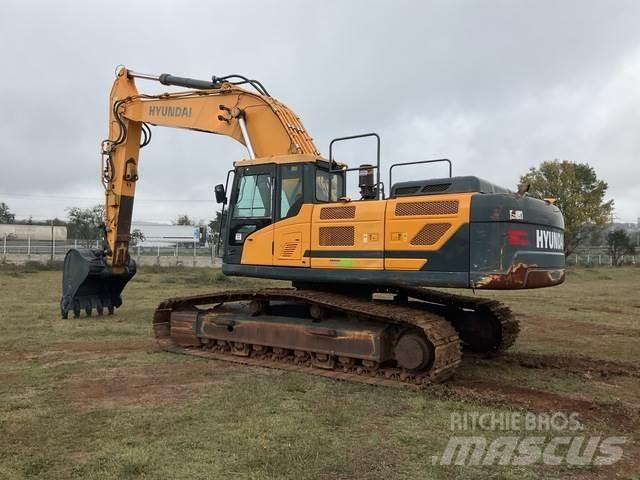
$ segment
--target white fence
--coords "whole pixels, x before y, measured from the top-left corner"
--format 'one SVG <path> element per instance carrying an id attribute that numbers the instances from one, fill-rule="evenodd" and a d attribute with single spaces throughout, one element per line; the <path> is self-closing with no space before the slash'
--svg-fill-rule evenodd
<path id="1" fill-rule="evenodd" d="M 21 264 L 30 261 L 45 263 L 49 261 L 62 261 L 67 251 L 73 248 L 100 248 L 101 240 L 91 241 L 82 240 L 50 241 L 36 241 L 29 238 L 25 240 L 10 240 L 5 237 L 0 239 L 0 261 Z M 130 254 L 140 265 L 150 265 L 154 264 L 166 266 L 172 265 L 199 266 L 207 266 L 219 264 L 219 260 L 216 256 L 216 245 L 200 246 L 196 240 L 192 244 L 180 243 L 173 245 L 146 247 L 138 245 L 129 247 Z"/>
<path id="2" fill-rule="evenodd" d="M 67 251 L 72 248 L 100 248 L 100 240 L 88 242 L 84 240 L 49 241 L 21 240 L 9 240 L 6 236 L 0 239 L 0 260 L 5 262 L 20 263 L 27 261 L 35 261 L 46 262 L 52 260 L 62 260 Z M 196 266 L 203 265 L 219 264 L 215 245 L 200 246 L 195 240 L 192 244 L 178 243 L 174 245 L 145 247 L 139 245 L 130 247 L 130 254 L 139 264 L 156 264 L 161 265 L 180 264 L 185 265 L 192 264 Z M 581 253 L 570 255 L 565 262 L 570 266 L 584 266 L 599 267 L 612 266 L 613 259 L 610 255 L 598 253 Z M 627 265 L 640 265 L 640 255 L 626 255 L 621 257 L 621 263 Z"/>
<path id="3" fill-rule="evenodd" d="M 572 254 L 567 257 L 566 262 L 567 266 L 587 266 L 591 267 L 606 266 L 613 266 L 613 257 L 607 254 Z M 623 255 L 620 259 L 620 264 L 627 265 L 636 265 L 640 264 L 640 256 L 636 255 Z"/>

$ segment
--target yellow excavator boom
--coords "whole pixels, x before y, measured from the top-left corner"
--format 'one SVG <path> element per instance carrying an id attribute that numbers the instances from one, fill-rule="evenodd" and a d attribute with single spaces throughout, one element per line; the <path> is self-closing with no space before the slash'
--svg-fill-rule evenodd
<path id="1" fill-rule="evenodd" d="M 214 80 L 207 82 L 168 75 L 154 76 L 132 72 L 123 67 L 119 69 L 110 96 L 109 137 L 102 144 L 106 215 L 105 222 L 106 260 L 115 273 L 121 273 L 128 260 L 128 248 L 134 195 L 138 174 L 139 148 L 149 142 L 150 132 L 147 125 L 162 126 L 194 130 L 228 136 L 245 145 L 251 158 L 293 154 L 307 154 L 319 156 L 319 152 L 298 117 L 286 106 L 269 96 L 245 90 L 226 81 Z M 135 78 L 155 79 L 166 85 L 191 86 L 201 89 L 154 95 L 140 94 L 135 86 Z"/>
<path id="2" fill-rule="evenodd" d="M 150 125 L 180 128 L 227 136 L 245 145 L 248 151 L 249 161 L 262 157 L 280 156 L 319 157 L 319 152 L 299 119 L 289 108 L 270 96 L 260 82 L 238 75 L 230 75 L 206 81 L 174 76 L 169 74 L 151 75 L 139 73 L 120 67 L 110 93 L 108 138 L 102 142 L 102 180 L 105 190 L 104 242 L 102 249 L 73 249 L 66 254 L 63 276 L 63 294 L 61 300 L 61 314 L 66 318 L 70 310 L 77 316 L 83 308 L 89 316 L 94 308 L 101 315 L 105 307 L 111 313 L 122 304 L 120 292 L 135 273 L 136 267 L 129 254 L 130 231 L 136 184 L 139 178 L 138 163 L 140 149 L 149 143 L 151 136 Z M 139 93 L 135 83 L 136 78 L 157 81 L 164 85 L 189 88 L 180 92 L 151 95 Z M 251 85 L 257 92 L 244 90 L 238 85 Z"/>

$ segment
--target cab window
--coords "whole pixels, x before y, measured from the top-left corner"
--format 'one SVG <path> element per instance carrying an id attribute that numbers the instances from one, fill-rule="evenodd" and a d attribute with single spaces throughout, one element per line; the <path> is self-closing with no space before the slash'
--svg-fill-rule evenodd
<path id="1" fill-rule="evenodd" d="M 343 189 L 343 176 L 339 173 L 331 173 L 325 170 L 317 169 L 316 172 L 315 187 L 316 197 L 317 201 L 324 202 L 337 202 L 342 195 Z"/>
<path id="2" fill-rule="evenodd" d="M 233 213 L 233 218 L 250 218 L 271 217 L 271 203 L 272 179 L 270 175 L 266 174 L 258 174 L 256 175 L 246 175 L 241 177 L 238 192 L 238 198 Z"/>
<path id="3" fill-rule="evenodd" d="M 280 214 L 278 218 L 284 218 L 294 216 L 298 213 L 303 203 L 303 165 L 284 165 L 280 167 Z"/>

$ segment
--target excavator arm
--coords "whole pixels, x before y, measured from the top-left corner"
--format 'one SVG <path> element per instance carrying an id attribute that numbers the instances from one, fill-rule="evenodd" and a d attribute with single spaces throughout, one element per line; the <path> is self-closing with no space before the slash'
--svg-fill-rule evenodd
<path id="1" fill-rule="evenodd" d="M 128 247 L 135 187 L 138 180 L 138 162 L 140 147 L 149 141 L 150 133 L 146 125 L 162 126 L 194 130 L 228 136 L 245 145 L 251 158 L 290 154 L 319 154 L 309 135 L 296 115 L 284 105 L 271 97 L 247 91 L 228 82 L 206 82 L 163 74 L 156 78 L 165 85 L 198 86 L 202 89 L 156 95 L 139 94 L 135 84 L 135 77 L 140 75 L 122 68 L 118 72 L 110 97 L 109 138 L 102 143 L 103 163 L 103 182 L 105 187 L 107 262 L 118 274 L 128 261 Z M 142 74 L 143 79 L 154 77 Z"/>
<path id="2" fill-rule="evenodd" d="M 94 307 L 100 314 L 105 306 L 111 314 L 121 303 L 120 292 L 135 273 L 135 264 L 130 258 L 128 250 L 132 215 L 136 184 L 139 179 L 138 166 L 140 149 L 150 142 L 151 134 L 149 125 L 181 128 L 228 136 L 245 145 L 251 158 L 291 154 L 320 155 L 311 138 L 297 116 L 287 107 L 270 96 L 259 82 L 235 75 L 204 81 L 163 74 L 158 76 L 136 73 L 122 67 L 117 70 L 110 96 L 109 135 L 102 143 L 102 180 L 105 190 L 105 240 L 102 249 L 70 250 L 65 259 L 61 307 L 63 318 L 72 310 L 78 316 L 82 308 L 89 314 Z M 152 95 L 139 93 L 135 83 L 136 78 L 158 81 L 164 85 L 191 88 L 180 92 Z M 257 89 L 256 93 L 241 88 L 237 84 L 248 84 Z"/>

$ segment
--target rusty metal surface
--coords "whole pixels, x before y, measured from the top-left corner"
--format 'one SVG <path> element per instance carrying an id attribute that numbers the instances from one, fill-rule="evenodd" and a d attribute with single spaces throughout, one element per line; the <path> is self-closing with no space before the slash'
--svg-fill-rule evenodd
<path id="1" fill-rule="evenodd" d="M 154 331 L 159 344 L 166 350 L 260 366 L 307 372 L 328 377 L 381 385 L 405 385 L 414 386 L 443 381 L 451 377 L 461 361 L 460 341 L 455 330 L 442 316 L 406 305 L 387 302 L 373 302 L 369 299 L 330 292 L 308 291 L 289 289 L 264 289 L 226 292 L 170 299 L 160 304 L 154 315 Z M 400 368 L 383 366 L 377 362 L 342 356 L 303 351 L 292 351 L 284 348 L 245 343 L 240 355 L 234 351 L 236 346 L 226 341 L 202 341 L 194 330 L 193 314 L 188 318 L 172 318 L 172 311 L 193 311 L 197 307 L 228 302 L 249 301 L 253 300 L 287 301 L 300 301 L 346 315 L 352 319 L 379 322 L 397 326 L 416 329 L 433 345 L 433 360 L 429 369 L 418 373 L 413 373 Z"/>
<path id="2" fill-rule="evenodd" d="M 187 311 L 176 311 L 171 314 L 171 323 L 186 321 L 195 325 L 197 336 L 202 339 L 211 339 L 296 350 L 342 356 L 381 362 L 391 359 L 389 344 L 394 340 L 397 334 L 391 326 L 383 322 L 350 321 L 346 318 L 328 318 L 319 323 L 310 318 L 301 316 L 297 317 L 275 315 L 268 312 L 258 316 L 251 316 L 245 302 L 237 302 L 203 312 Z"/>
<path id="3" fill-rule="evenodd" d="M 208 359 L 224 361 L 265 368 L 271 368 L 308 374 L 357 383 L 393 387 L 397 388 L 418 389 L 424 385 L 411 380 L 409 375 L 404 374 L 400 369 L 380 371 L 362 369 L 360 373 L 347 370 L 329 370 L 315 367 L 306 363 L 302 364 L 296 362 L 295 357 L 288 357 L 274 360 L 273 355 L 267 356 L 240 357 L 224 351 L 190 347 L 181 347 L 172 343 L 170 339 L 158 339 L 159 344 L 164 350 L 169 352 L 190 355 Z"/>
<path id="4" fill-rule="evenodd" d="M 506 273 L 490 273 L 474 282 L 475 288 L 482 289 L 504 290 L 542 288 L 558 285 L 564 282 L 565 276 L 565 269 L 542 269 L 538 268 L 534 265 L 521 264 L 512 265 Z"/>
<path id="5" fill-rule="evenodd" d="M 234 291 L 169 299 L 160 304 L 154 314 L 154 333 L 161 347 L 168 351 L 257 366 L 303 372 L 338 379 L 369 384 L 415 388 L 426 384 L 444 381 L 452 376 L 461 361 L 460 339 L 452 326 L 442 315 L 426 311 L 410 298 L 451 308 L 460 308 L 482 313 L 491 321 L 499 324 L 500 340 L 493 352 L 503 351 L 513 344 L 519 331 L 519 326 L 510 309 L 496 300 L 459 295 L 415 287 L 403 287 L 385 291 L 395 295 L 396 301 L 373 301 L 365 295 L 354 296 L 316 290 L 274 289 Z M 240 346 L 231 341 L 199 338 L 193 326 L 199 308 L 207 309 L 224 302 L 246 302 L 287 301 L 304 302 L 317 310 L 341 312 L 357 325 L 358 321 L 382 322 L 391 325 L 417 327 L 434 346 L 432 366 L 426 372 L 414 373 L 402 368 L 381 366 L 380 362 L 314 351 L 295 350 L 256 343 L 239 342 Z M 222 326 L 231 319 L 217 317 Z M 325 329 L 321 322 L 309 328 Z M 185 312 L 181 318 L 176 312 Z"/>
<path id="6" fill-rule="evenodd" d="M 400 337 L 395 345 L 394 353 L 397 365 L 410 371 L 420 371 L 428 367 L 434 358 L 433 350 L 421 335 L 418 335 L 414 332 L 407 332 Z"/>

